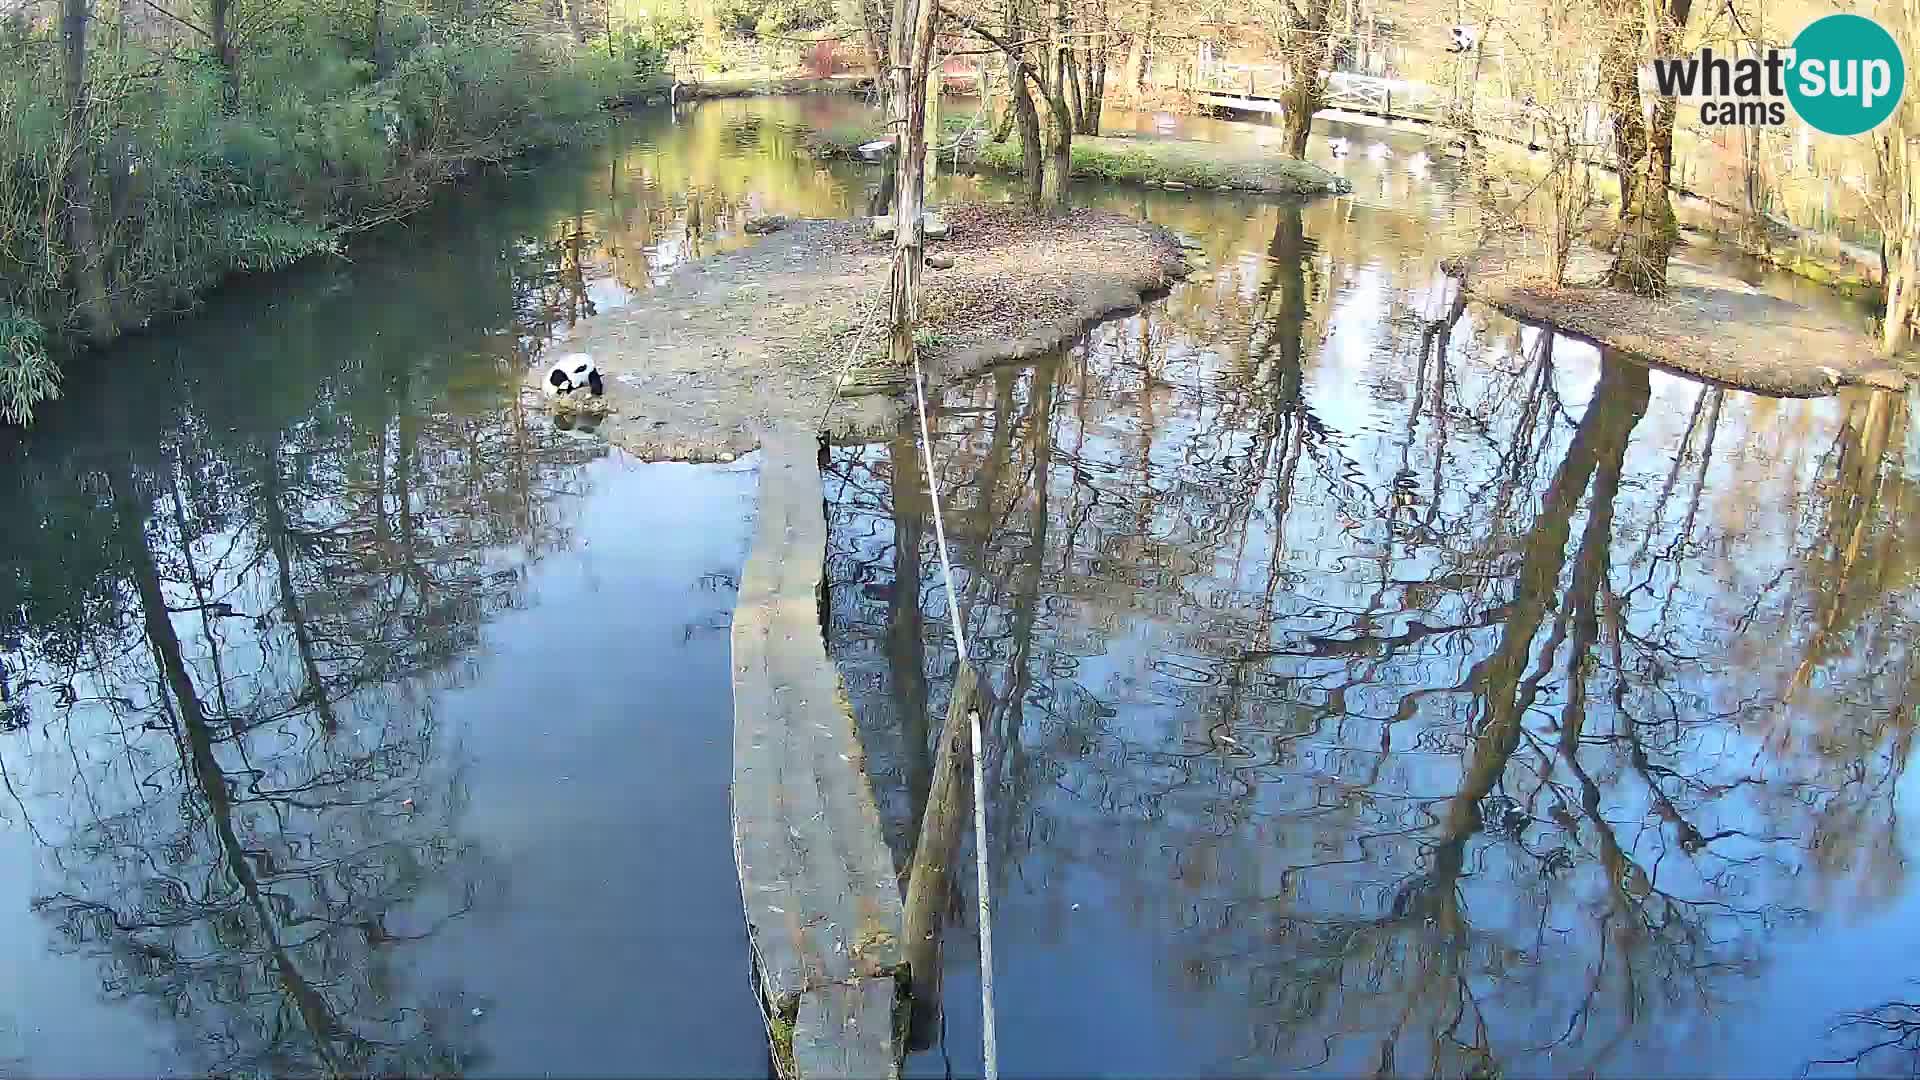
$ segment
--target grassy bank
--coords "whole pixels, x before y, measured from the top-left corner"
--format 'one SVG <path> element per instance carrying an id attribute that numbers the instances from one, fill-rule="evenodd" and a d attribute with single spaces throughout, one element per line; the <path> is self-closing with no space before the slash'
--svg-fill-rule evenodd
<path id="1" fill-rule="evenodd" d="M 1072 144 L 1070 176 L 1074 178 L 1169 187 L 1223 189 L 1279 195 L 1324 195 L 1351 190 L 1348 182 L 1308 162 L 1274 154 L 1258 154 L 1221 144 L 1127 138 L 1076 136 Z M 1016 173 L 1022 164 L 1019 147 L 1010 142 L 986 145 L 978 156 L 979 165 L 999 171 Z"/>
<path id="2" fill-rule="evenodd" d="M 278 269 L 310 255 L 336 251 L 344 234 L 410 213 L 437 189 L 479 166 L 565 141 L 597 118 L 636 67 L 632 55 L 616 58 L 497 12 L 463 24 L 391 11 L 376 48 L 362 37 L 360 23 L 310 11 L 276 31 L 257 33 L 221 63 L 215 55 L 125 41 L 95 45 L 88 59 L 86 124 L 76 131 L 62 97 L 60 41 L 52 29 L 12 26 L 0 48 L 0 356 L 0 422 L 28 423 L 35 404 L 59 393 L 59 355 L 183 311 L 230 274 Z M 95 240 L 84 251 L 71 224 L 75 175 L 85 175 Z"/>
<path id="3" fill-rule="evenodd" d="M 1278 195 L 1323 195 L 1351 190 L 1348 182 L 1308 162 L 1221 144 L 1194 142 L 1080 135 L 1073 139 L 1070 174 L 1075 179 L 1179 188 L 1235 190 Z M 877 125 L 819 129 L 808 137 L 809 150 L 821 157 L 852 157 L 857 147 L 882 137 L 884 129 Z M 960 161 L 995 171 L 1017 173 L 1021 167 L 1021 150 L 1015 142 L 986 143 L 971 154 L 963 149 Z M 969 128 L 970 117 L 948 117 L 942 127 L 942 141 L 951 141 Z"/>

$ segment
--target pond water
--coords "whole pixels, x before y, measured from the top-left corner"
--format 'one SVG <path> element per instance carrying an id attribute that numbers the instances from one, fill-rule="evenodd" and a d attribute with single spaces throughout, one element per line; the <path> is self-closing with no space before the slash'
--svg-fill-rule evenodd
<path id="1" fill-rule="evenodd" d="M 1080 198 L 1158 219 L 1199 242 L 1214 272 L 1062 352 L 948 391 L 933 446 L 970 638 L 986 677 L 1001 1059 L 1006 1074 L 1776 1074 L 1858 1053 L 1888 1032 L 1830 1028 L 1846 1012 L 1919 995 L 1907 760 L 1920 701 L 1914 520 L 1920 449 L 1905 400 L 1867 394 L 1792 403 L 1699 386 L 1460 304 L 1435 266 L 1435 238 L 1471 220 L 1444 163 L 1402 138 L 1334 161 L 1357 194 L 1300 206 L 1195 193 L 1090 188 Z M 861 166 L 807 161 L 797 129 L 849 119 L 857 102 L 809 97 L 631 116 L 601 145 L 480 185 L 333 264 L 228 289 L 200 316 L 87 363 L 33 431 L 0 444 L 6 572 L 0 580 L 0 955 L 19 975 L 0 992 L 0 1073 L 31 1075 L 178 1073 L 765 1074 L 729 844 L 728 619 L 751 522 L 755 467 L 643 464 L 547 423 L 512 393 L 525 364 L 585 316 L 635 303 L 676 262 L 742 244 L 750 215 L 862 213 L 879 179 Z M 905 859 L 955 661 L 915 443 L 906 433 L 831 457 L 828 634 L 859 718 L 890 840 Z M 944 1035 L 908 1063 L 915 1076 L 977 1073 L 979 1021 L 969 874 L 949 927 Z M 1264 138 L 1258 127 L 1119 114 L 1113 127 L 1190 138 Z M 946 176 L 945 197 L 1002 197 L 1004 180 Z M 1747 270 L 1757 288 L 1804 292 L 1794 282 Z"/>

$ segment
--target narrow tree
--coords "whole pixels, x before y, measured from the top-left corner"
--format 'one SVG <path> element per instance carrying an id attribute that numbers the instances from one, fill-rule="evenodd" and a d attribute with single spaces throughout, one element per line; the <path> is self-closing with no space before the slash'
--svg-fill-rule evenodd
<path id="1" fill-rule="evenodd" d="M 1043 157 L 1040 120 L 1026 74 L 1028 67 L 1023 56 L 1011 50 L 1005 50 L 1010 87 L 1011 111 L 1019 133 L 1022 151 L 1022 173 L 1026 186 L 1028 207 L 1036 211 L 1040 208 Z M 1006 20 L 1006 42 L 1020 42 L 1026 33 L 1023 15 L 1024 7 L 1022 0 L 1008 0 Z"/>
<path id="2" fill-rule="evenodd" d="M 988 28 L 983 20 L 945 8 L 955 21 L 1001 51 L 1006 60 L 1010 81 L 1010 97 L 1022 139 L 1023 173 L 1027 181 L 1029 207 L 1037 210 L 1045 205 L 1064 209 L 1069 185 L 1073 120 L 1065 89 L 1066 27 L 1070 26 L 1065 0 L 1056 0 L 1052 40 L 1047 42 L 1039 63 L 1031 59 L 1035 48 L 1026 38 L 1039 30 L 1020 0 L 1008 0 L 1004 35 Z M 1048 107 L 1046 151 L 1042 151 L 1041 122 L 1030 90 L 1037 90 Z"/>

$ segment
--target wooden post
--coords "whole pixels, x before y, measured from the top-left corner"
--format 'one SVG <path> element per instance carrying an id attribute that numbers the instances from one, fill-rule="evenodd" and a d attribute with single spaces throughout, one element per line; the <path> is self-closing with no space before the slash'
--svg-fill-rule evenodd
<path id="1" fill-rule="evenodd" d="M 905 956 L 910 973 L 912 1014 L 908 1046 L 919 1050 L 931 1044 L 940 1008 L 941 913 L 946 909 L 952 884 L 952 857 L 960 834 L 969 816 L 970 758 L 968 713 L 977 707 L 978 678 L 970 663 L 961 663 L 938 748 L 907 885 L 903 926 Z"/>
<path id="2" fill-rule="evenodd" d="M 926 99 L 926 113 L 927 147 L 923 181 L 923 190 L 931 187 L 937 175 L 939 150 L 942 133 L 940 115 L 941 98 L 944 87 L 944 62 L 937 46 L 929 53 Z M 922 0 L 929 3 L 933 0 Z"/>
<path id="3" fill-rule="evenodd" d="M 897 0 L 895 12 L 890 79 L 894 91 L 890 96 L 891 125 L 896 138 L 895 242 L 890 279 L 890 359 L 895 368 L 907 368 L 913 362 L 913 334 L 917 320 L 917 293 L 921 276 L 924 249 L 923 220 L 926 141 L 926 82 L 932 45 L 936 0 Z"/>

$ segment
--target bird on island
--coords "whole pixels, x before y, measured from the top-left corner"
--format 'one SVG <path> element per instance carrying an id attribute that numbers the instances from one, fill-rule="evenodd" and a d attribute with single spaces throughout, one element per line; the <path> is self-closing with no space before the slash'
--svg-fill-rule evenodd
<path id="1" fill-rule="evenodd" d="M 1328 150 L 1334 158 L 1344 158 L 1350 151 L 1350 141 L 1343 137 L 1332 137 L 1327 140 Z"/>
<path id="2" fill-rule="evenodd" d="M 604 392 L 604 383 L 591 356 L 585 353 L 574 353 L 559 357 L 549 368 L 544 384 L 545 391 L 549 397 L 568 394 L 583 388 L 588 389 L 593 397 L 600 397 Z"/>

